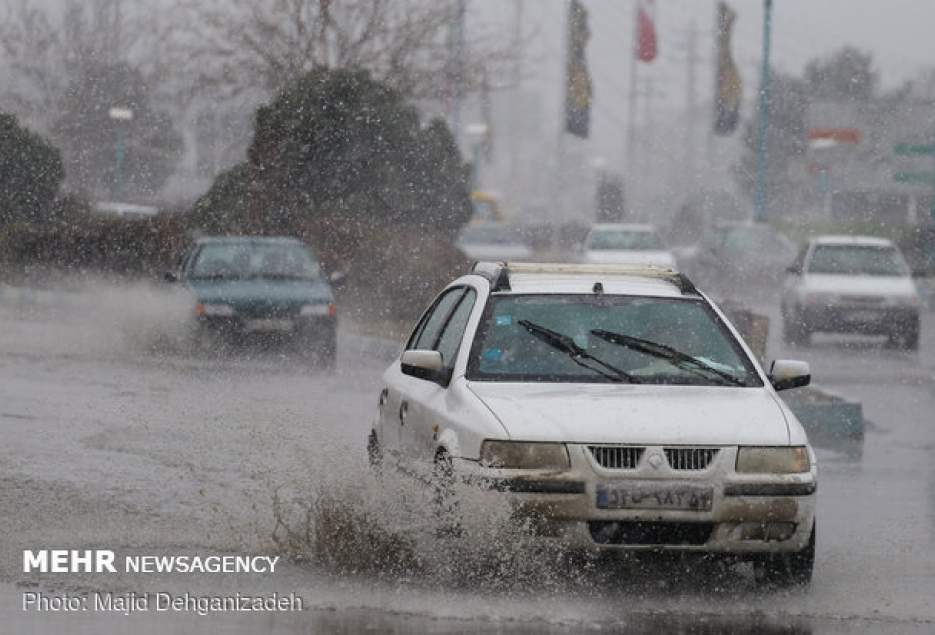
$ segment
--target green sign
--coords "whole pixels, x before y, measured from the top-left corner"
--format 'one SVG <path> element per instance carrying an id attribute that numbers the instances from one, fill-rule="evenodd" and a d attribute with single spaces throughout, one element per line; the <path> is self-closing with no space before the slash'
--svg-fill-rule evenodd
<path id="1" fill-rule="evenodd" d="M 915 172 L 895 172 L 894 177 L 895 181 L 902 183 L 921 183 L 930 184 L 935 183 L 935 173 Z"/>
<path id="2" fill-rule="evenodd" d="M 897 155 L 912 156 L 935 156 L 935 144 L 915 144 L 905 143 L 894 146 L 894 150 Z"/>

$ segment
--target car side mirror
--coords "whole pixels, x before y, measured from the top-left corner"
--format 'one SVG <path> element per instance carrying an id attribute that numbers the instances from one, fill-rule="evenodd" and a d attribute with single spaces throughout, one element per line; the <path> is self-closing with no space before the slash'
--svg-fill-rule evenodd
<path id="1" fill-rule="evenodd" d="M 328 279 L 329 283 L 336 287 L 343 285 L 346 279 L 346 274 L 342 271 L 335 271 L 328 274 Z"/>
<path id="2" fill-rule="evenodd" d="M 792 360 L 776 360 L 772 362 L 769 373 L 769 379 L 775 390 L 779 391 L 808 386 L 811 380 L 810 367 L 807 362 Z"/>
<path id="3" fill-rule="evenodd" d="M 408 350 L 403 352 L 401 359 L 401 370 L 403 374 L 445 385 L 450 381 L 450 371 L 444 368 L 442 356 L 439 351 L 431 350 Z"/>
<path id="4" fill-rule="evenodd" d="M 791 265 L 786 268 L 786 274 L 797 276 L 802 274 L 801 269 L 796 265 Z"/>
<path id="5" fill-rule="evenodd" d="M 173 283 L 178 282 L 178 277 L 174 272 L 168 271 L 163 274 L 163 281 L 167 283 Z"/>

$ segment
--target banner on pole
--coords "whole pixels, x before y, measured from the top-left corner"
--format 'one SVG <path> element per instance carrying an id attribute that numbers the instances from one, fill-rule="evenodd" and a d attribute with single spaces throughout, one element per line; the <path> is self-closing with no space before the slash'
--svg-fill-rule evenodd
<path id="1" fill-rule="evenodd" d="M 590 112 L 593 92 L 591 79 L 586 60 L 586 48 L 590 35 L 587 11 L 580 0 L 572 0 L 569 5 L 568 28 L 568 44 L 566 70 L 565 128 L 568 133 L 585 139 L 589 136 L 590 120 Z"/>
<path id="2" fill-rule="evenodd" d="M 655 12 L 650 13 L 649 7 L 654 9 L 654 4 L 653 0 L 647 0 L 649 9 L 646 3 L 640 2 L 637 9 L 637 29 L 636 48 L 635 53 L 637 60 L 647 63 L 651 62 L 656 58 L 658 44 L 656 31 L 654 23 Z"/>
<path id="3" fill-rule="evenodd" d="M 717 69 L 715 99 L 715 112 L 714 133 L 723 136 L 732 134 L 738 125 L 742 94 L 742 82 L 731 52 L 731 38 L 733 26 L 736 19 L 736 14 L 725 2 L 719 2 L 717 12 Z"/>

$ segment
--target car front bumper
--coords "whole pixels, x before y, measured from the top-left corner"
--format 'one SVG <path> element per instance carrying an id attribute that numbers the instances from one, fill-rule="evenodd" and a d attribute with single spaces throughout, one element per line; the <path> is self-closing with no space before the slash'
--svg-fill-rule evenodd
<path id="1" fill-rule="evenodd" d="M 919 318 L 918 309 L 910 307 L 873 307 L 842 305 L 822 305 L 805 307 L 802 312 L 802 318 L 809 330 L 848 333 L 877 334 L 889 334 L 895 332 L 900 332 L 918 324 Z"/>
<path id="2" fill-rule="evenodd" d="M 572 468 L 559 472 L 488 469 L 472 461 L 460 460 L 459 465 L 472 480 L 506 492 L 511 498 L 515 517 L 539 537 L 561 541 L 570 548 L 641 550 L 688 551 L 731 554 L 749 554 L 799 551 L 807 545 L 815 517 L 817 473 L 813 455 L 811 472 L 784 475 L 739 474 L 734 471 L 737 449 L 723 446 L 709 465 L 702 470 L 675 470 L 663 462 L 654 468 L 644 459 L 635 469 L 606 469 L 599 464 L 586 445 L 568 445 Z M 608 508 L 599 506 L 599 489 L 608 487 L 661 492 L 684 489 L 710 491 L 710 506 L 702 509 L 640 508 Z M 645 454 L 663 456 L 663 448 L 649 447 Z"/>

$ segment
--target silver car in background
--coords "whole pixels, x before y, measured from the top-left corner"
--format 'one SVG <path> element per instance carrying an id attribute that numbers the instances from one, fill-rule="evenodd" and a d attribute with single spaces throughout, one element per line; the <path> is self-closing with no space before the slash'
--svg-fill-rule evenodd
<path id="1" fill-rule="evenodd" d="M 812 333 L 818 331 L 875 335 L 886 335 L 890 345 L 912 350 L 918 349 L 920 325 L 920 297 L 910 275 L 910 270 L 898 248 L 890 241 L 882 238 L 859 236 L 823 236 L 811 240 L 800 252 L 796 260 L 788 269 L 782 297 L 783 332 L 785 340 L 792 344 L 808 344 Z"/>

